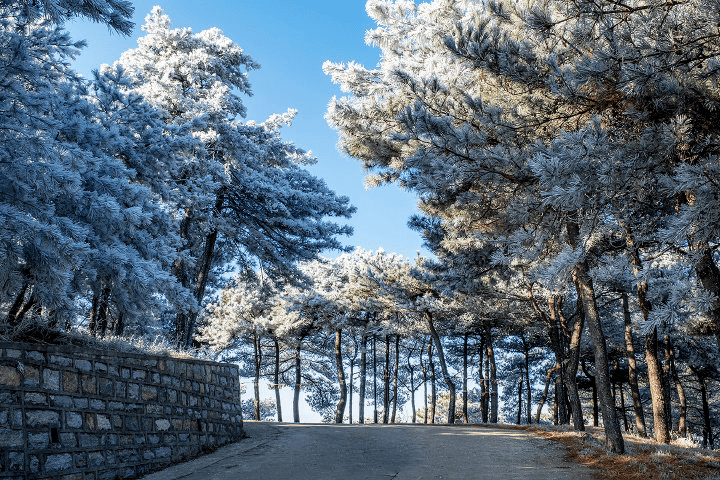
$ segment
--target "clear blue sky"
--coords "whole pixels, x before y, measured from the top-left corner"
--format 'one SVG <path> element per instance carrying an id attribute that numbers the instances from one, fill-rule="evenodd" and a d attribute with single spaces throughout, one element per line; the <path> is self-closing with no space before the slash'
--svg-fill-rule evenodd
<path id="1" fill-rule="evenodd" d="M 68 28 L 75 39 L 86 39 L 88 46 L 74 64 L 77 71 L 87 76 L 102 63 L 113 63 L 123 51 L 135 47 L 145 17 L 154 5 L 159 4 L 171 19 L 174 27 L 191 27 L 194 33 L 212 27 L 217 27 L 255 59 L 262 68 L 249 74 L 254 96 L 244 99 L 248 109 L 247 119 L 262 121 L 273 113 L 281 113 L 292 107 L 299 111 L 293 126 L 284 129 L 283 137 L 318 156 L 318 164 L 310 168 L 313 174 L 323 178 L 337 194 L 348 195 L 358 210 L 349 223 L 356 229 L 354 236 L 346 240 L 347 244 L 373 250 L 380 247 L 412 258 L 421 247 L 422 241 L 419 234 L 407 228 L 407 220 L 416 210 L 415 196 L 394 186 L 385 186 L 365 191 L 363 184 L 364 173 L 358 161 L 343 156 L 336 149 L 337 135 L 324 120 L 327 105 L 333 95 L 342 96 L 341 92 L 322 71 L 322 63 L 327 60 L 347 62 L 353 60 L 372 68 L 379 60 L 379 50 L 364 45 L 364 33 L 375 26 L 365 11 L 365 0 L 330 1 L 326 0 L 245 0 L 241 2 L 222 0 L 174 0 L 161 3 L 156 0 L 134 0 L 136 28 L 131 36 L 123 37 L 109 31 L 106 27 L 83 20 L 69 24 Z"/>

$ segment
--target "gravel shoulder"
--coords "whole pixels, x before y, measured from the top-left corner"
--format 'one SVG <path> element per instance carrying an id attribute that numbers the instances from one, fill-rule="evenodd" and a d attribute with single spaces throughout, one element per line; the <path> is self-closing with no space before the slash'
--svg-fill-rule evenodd
<path id="1" fill-rule="evenodd" d="M 479 426 L 447 425 L 337 425 L 301 424 L 245 421 L 245 430 L 248 438 L 191 461 L 146 476 L 143 480 L 235 480 L 239 478 L 252 478 L 262 480 L 316 479 L 369 480 L 389 479 L 400 480 L 439 479 L 490 479 L 581 480 L 594 478 L 591 469 L 568 461 L 563 446 L 526 431 Z"/>

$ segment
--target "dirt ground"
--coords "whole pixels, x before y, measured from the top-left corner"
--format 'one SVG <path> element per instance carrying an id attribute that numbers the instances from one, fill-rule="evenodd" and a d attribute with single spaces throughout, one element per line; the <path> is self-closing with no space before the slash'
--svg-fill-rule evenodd
<path id="1" fill-rule="evenodd" d="M 186 463 L 146 476 L 144 480 L 232 480 L 249 478 L 260 480 L 356 480 L 487 479 L 581 480 L 594 478 L 592 469 L 570 461 L 563 445 L 557 442 L 540 438 L 537 434 L 529 431 L 491 428 L 479 426 L 411 425 L 337 425 L 298 424 L 246 421 L 245 428 L 248 438 Z"/>

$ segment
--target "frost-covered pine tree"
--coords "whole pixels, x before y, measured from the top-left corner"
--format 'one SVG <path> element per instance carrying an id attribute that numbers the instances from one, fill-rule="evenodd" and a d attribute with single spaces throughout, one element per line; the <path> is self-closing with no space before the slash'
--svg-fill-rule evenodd
<path id="1" fill-rule="evenodd" d="M 173 172 L 176 183 L 190 185 L 187 196 L 176 205 L 184 247 L 176 261 L 175 273 L 181 284 L 194 292 L 197 303 L 202 303 L 213 267 L 231 259 L 244 268 L 252 269 L 259 260 L 269 272 L 292 276 L 295 261 L 311 258 L 324 249 L 343 249 L 336 237 L 350 232 L 349 227 L 326 220 L 327 216 L 349 216 L 353 211 L 346 198 L 335 195 L 322 181 L 309 174 L 302 166 L 315 160 L 309 154 L 280 138 L 278 129 L 291 120 L 295 112 L 272 116 L 264 123 L 241 122 L 246 113 L 240 94 L 251 95 L 248 72 L 260 66 L 216 27 L 196 34 L 189 29 L 171 29 L 170 19 L 156 6 L 143 27 L 147 34 L 138 40 L 138 48 L 126 51 L 115 65 L 123 68 L 131 79 L 130 90 L 141 95 L 156 108 L 164 112 L 166 122 L 177 127 L 185 126 L 199 142 L 199 147 L 187 156 L 183 168 Z M 188 308 L 178 312 L 174 332 L 178 344 L 187 346 L 191 343 L 195 328 L 196 309 Z"/>

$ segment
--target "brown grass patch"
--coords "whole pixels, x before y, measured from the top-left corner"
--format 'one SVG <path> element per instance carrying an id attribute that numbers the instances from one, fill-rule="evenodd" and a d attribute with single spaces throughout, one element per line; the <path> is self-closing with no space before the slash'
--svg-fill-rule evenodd
<path id="1" fill-rule="evenodd" d="M 544 438 L 560 442 L 566 446 L 569 457 L 572 461 L 586 465 L 596 470 L 595 477 L 602 480 L 609 479 L 637 480 L 656 479 L 670 480 L 675 479 L 695 479 L 720 480 L 720 456 L 716 451 L 686 446 L 681 442 L 675 442 L 670 445 L 661 445 L 650 439 L 629 435 L 624 436 L 626 451 L 625 455 L 617 455 L 609 452 L 605 447 L 604 434 L 602 428 L 588 427 L 586 432 L 570 431 L 562 427 L 530 426 L 526 428 Z"/>

